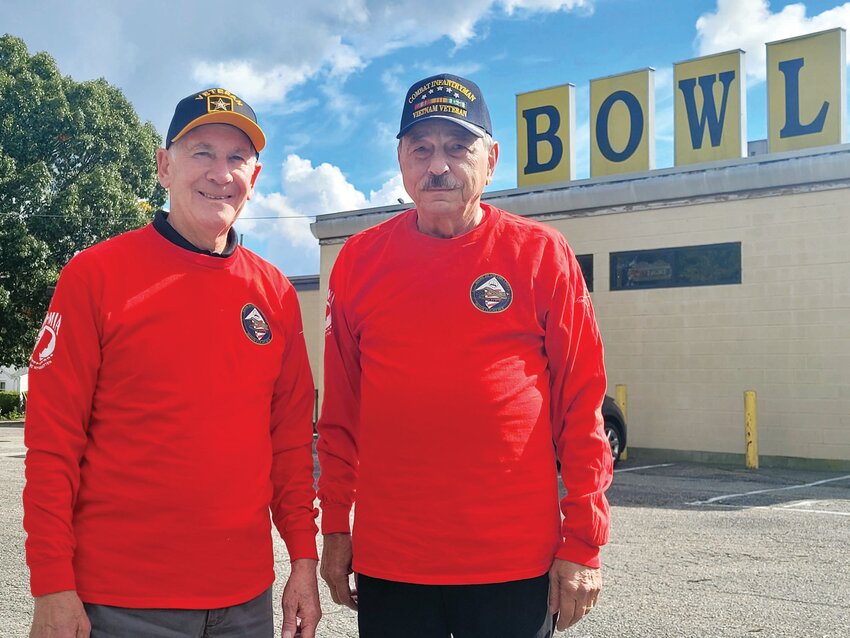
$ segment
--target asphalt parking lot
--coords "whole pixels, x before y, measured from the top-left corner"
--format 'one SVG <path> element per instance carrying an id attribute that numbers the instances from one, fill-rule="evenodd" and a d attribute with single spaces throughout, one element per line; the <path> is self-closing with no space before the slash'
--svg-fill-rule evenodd
<path id="1" fill-rule="evenodd" d="M 609 494 L 613 509 L 612 540 L 603 553 L 605 588 L 594 613 L 563 635 L 584 638 L 620 637 L 685 638 L 779 637 L 846 638 L 850 630 L 850 474 L 780 470 L 749 471 L 737 468 L 678 463 L 642 463 L 638 457 L 621 464 Z M 0 425 L 0 637 L 5 638 L 27 637 L 32 606 L 23 554 L 24 536 L 21 526 L 21 492 L 23 485 L 23 429 Z M 321 587 L 324 616 L 318 635 L 324 637 L 356 637 L 356 620 L 350 611 L 333 605 L 325 588 Z M 279 583 L 286 576 L 287 557 L 282 542 L 276 544 Z"/>

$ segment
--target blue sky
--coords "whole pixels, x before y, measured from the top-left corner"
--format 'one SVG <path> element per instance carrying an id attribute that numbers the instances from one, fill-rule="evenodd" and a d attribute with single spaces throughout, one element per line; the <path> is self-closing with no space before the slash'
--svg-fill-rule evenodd
<path id="1" fill-rule="evenodd" d="M 395 136 L 405 91 L 413 81 L 444 70 L 474 79 L 484 91 L 502 153 L 490 191 L 516 187 L 515 94 L 569 82 L 576 85 L 577 179 L 588 177 L 589 80 L 649 66 L 656 68 L 656 168 L 672 166 L 672 63 L 703 55 L 742 47 L 747 53 L 748 87 L 748 140 L 765 138 L 764 43 L 835 27 L 850 28 L 850 2 L 757 0 L 466 0 L 341 1 L 300 3 L 255 0 L 250 3 L 143 0 L 1 1 L 2 30 L 24 39 L 32 52 L 43 50 L 54 56 L 63 72 L 79 80 L 101 77 L 122 89 L 142 117 L 164 132 L 178 99 L 209 86 L 223 86 L 241 95 L 254 107 L 269 138 L 257 191 L 237 225 L 246 245 L 291 275 L 318 273 L 318 245 L 308 229 L 314 215 L 409 200 L 402 187 L 395 156 Z"/>

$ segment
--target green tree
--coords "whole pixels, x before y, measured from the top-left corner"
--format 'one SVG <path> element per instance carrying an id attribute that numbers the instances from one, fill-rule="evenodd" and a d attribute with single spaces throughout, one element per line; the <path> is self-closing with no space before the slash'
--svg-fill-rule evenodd
<path id="1" fill-rule="evenodd" d="M 0 37 L 0 365 L 26 365 L 49 301 L 49 292 L 63 266 L 78 251 L 117 234 L 144 225 L 165 201 L 165 193 L 157 182 L 154 156 L 161 139 L 151 123 L 141 123 L 136 113 L 121 91 L 102 80 L 77 82 L 61 75 L 55 61 L 43 51 L 31 56 L 23 40 L 7 35 Z"/>

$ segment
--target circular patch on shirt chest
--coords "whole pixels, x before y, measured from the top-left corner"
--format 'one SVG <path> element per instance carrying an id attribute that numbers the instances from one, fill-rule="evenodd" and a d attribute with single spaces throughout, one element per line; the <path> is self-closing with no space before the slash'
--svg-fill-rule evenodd
<path id="1" fill-rule="evenodd" d="M 241 321 L 244 332 L 251 341 L 257 344 L 264 345 L 268 344 L 272 339 L 272 332 L 269 324 L 262 312 L 253 304 L 249 304 L 244 305 L 241 311 Z"/>
<path id="2" fill-rule="evenodd" d="M 503 276 L 493 273 L 486 273 L 476 278 L 470 289 L 470 297 L 474 306 L 481 311 L 487 313 L 498 313 L 507 309 L 512 302 L 513 296 L 511 286 Z"/>

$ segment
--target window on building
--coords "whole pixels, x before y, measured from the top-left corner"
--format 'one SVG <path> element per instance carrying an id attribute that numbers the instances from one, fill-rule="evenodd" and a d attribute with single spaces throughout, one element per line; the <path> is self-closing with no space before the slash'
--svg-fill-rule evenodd
<path id="1" fill-rule="evenodd" d="M 610 253 L 610 290 L 620 290 L 717 285 L 741 284 L 741 242 L 694 246 Z"/>
<path id="2" fill-rule="evenodd" d="M 593 254 L 586 254 L 582 255 L 575 255 L 581 269 L 587 288 L 589 292 L 593 292 Z"/>
<path id="3" fill-rule="evenodd" d="M 0 391 L 5 391 L 6 389 L 6 382 L 2 381 L 0 381 Z"/>

